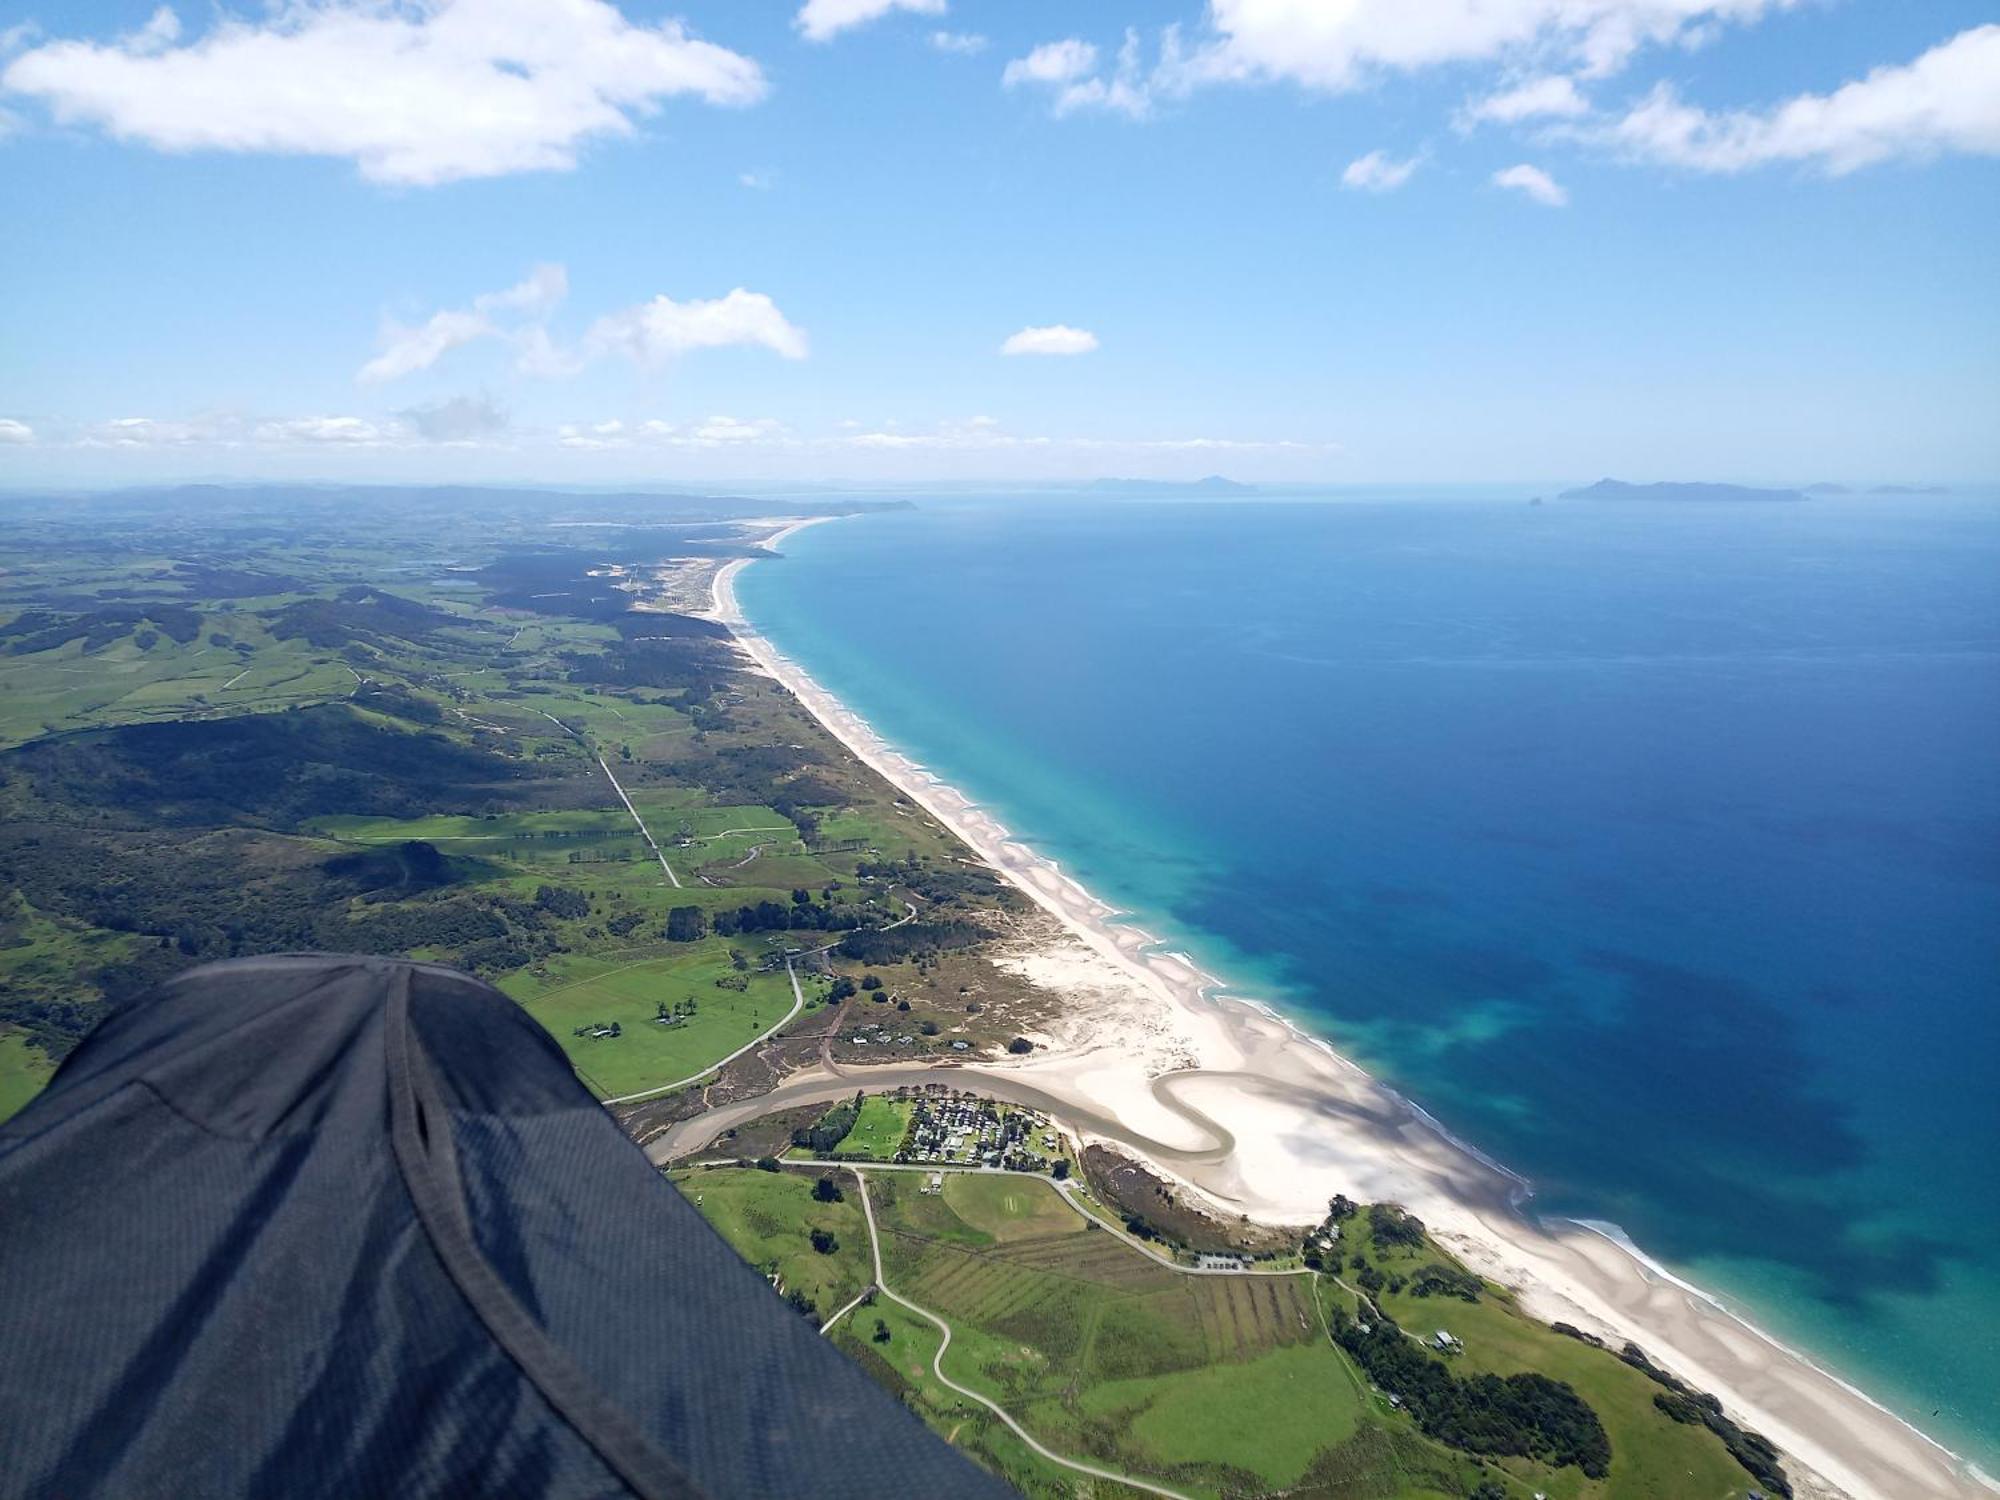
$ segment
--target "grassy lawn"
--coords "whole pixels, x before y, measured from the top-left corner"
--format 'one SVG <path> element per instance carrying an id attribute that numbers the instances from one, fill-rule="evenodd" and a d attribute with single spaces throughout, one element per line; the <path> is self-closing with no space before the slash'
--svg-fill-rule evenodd
<path id="1" fill-rule="evenodd" d="M 1347 1376 L 1343 1361 L 1330 1346 L 1318 1342 L 1277 1349 L 1248 1362 L 1205 1367 L 1171 1376 L 1107 1382 L 1088 1389 L 1078 1404 L 1087 1416 L 1125 1430 L 1132 1444 L 1163 1470 L 1186 1464 L 1220 1464 L 1249 1471 L 1273 1489 L 1293 1486 L 1304 1476 L 1322 1450 L 1347 1439 L 1362 1422 L 1364 1398 Z"/>
<path id="2" fill-rule="evenodd" d="M 1675 1424 L 1661 1415 L 1652 1403 L 1661 1386 L 1608 1352 L 1564 1336 L 1519 1311 L 1505 1290 L 1490 1288 L 1476 1304 L 1444 1296 L 1421 1298 L 1386 1290 L 1378 1299 L 1384 1312 L 1420 1337 L 1446 1328 L 1464 1343 L 1464 1352 L 1450 1360 L 1456 1374 L 1536 1372 L 1569 1383 L 1597 1413 L 1612 1443 L 1611 1473 L 1602 1481 L 1591 1481 L 1574 1468 L 1555 1470 L 1510 1460 L 1505 1465 L 1554 1500 L 1588 1500 L 1597 1496 L 1622 1500 L 1719 1500 L 1746 1495 L 1755 1483 L 1706 1429 Z M 1363 1250 L 1384 1274 L 1409 1273 L 1444 1258 L 1436 1248 L 1376 1250 L 1359 1219 L 1349 1233 L 1354 1249 Z M 1331 1288 L 1327 1294 L 1352 1305 L 1343 1293 Z"/>
<path id="3" fill-rule="evenodd" d="M 797 1291 L 813 1301 L 817 1309 L 815 1322 L 824 1322 L 872 1281 L 866 1229 L 851 1179 L 844 1182 L 842 1202 L 818 1202 L 813 1196 L 814 1177 L 806 1174 L 729 1168 L 675 1173 L 676 1184 L 743 1258 L 766 1275 L 776 1272 L 786 1292 Z M 814 1227 L 829 1231 L 838 1243 L 833 1252 L 824 1254 L 810 1248 L 809 1233 Z M 865 1307 L 848 1316 L 857 1318 L 869 1312 Z"/>
<path id="4" fill-rule="evenodd" d="M 999 1243 L 1053 1235 L 1087 1233 L 1087 1222 L 1064 1203 L 1054 1185 L 1019 1176 L 946 1173 L 942 1191 L 945 1204 L 964 1221 L 990 1235 Z"/>
<path id="5" fill-rule="evenodd" d="M 854 1127 L 834 1151 L 837 1156 L 883 1161 L 892 1159 L 907 1133 L 912 1108 L 908 1103 L 872 1095 L 865 1099 Z"/>
<path id="6" fill-rule="evenodd" d="M 25 1036 L 16 1032 L 0 1033 L 0 1122 L 10 1118 L 38 1094 L 54 1071 L 54 1066 L 39 1049 L 30 1046 Z"/>
<path id="7" fill-rule="evenodd" d="M 794 1003 L 784 971 L 736 974 L 723 943 L 713 940 L 691 945 L 685 953 L 621 963 L 611 959 L 561 955 L 548 961 L 549 982 L 525 971 L 502 977 L 498 986 L 521 1003 L 562 1045 L 586 1082 L 602 1097 L 618 1096 L 677 1081 L 725 1057 L 777 1022 Z M 670 1008 L 690 998 L 696 1003 L 694 1015 L 671 1026 L 655 1020 L 662 1002 Z M 577 1036 L 576 1029 L 615 1022 L 622 1028 L 617 1037 Z M 746 980 L 742 992 L 716 984 L 724 978 Z"/>

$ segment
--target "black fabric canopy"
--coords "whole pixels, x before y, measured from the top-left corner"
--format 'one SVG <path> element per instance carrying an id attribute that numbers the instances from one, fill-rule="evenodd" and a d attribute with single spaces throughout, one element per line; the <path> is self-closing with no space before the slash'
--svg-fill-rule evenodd
<path id="1" fill-rule="evenodd" d="M 304 956 L 236 960 L 190 971 L 105 1023 L 66 1061 L 45 1093 L 0 1130 L 0 1494 L 10 1497 L 683 1497 L 999 1497 L 1012 1492 L 964 1460 L 818 1336 L 680 1198 L 575 1079 L 559 1047 L 516 1005 L 490 987 L 443 967 L 380 959 Z"/>

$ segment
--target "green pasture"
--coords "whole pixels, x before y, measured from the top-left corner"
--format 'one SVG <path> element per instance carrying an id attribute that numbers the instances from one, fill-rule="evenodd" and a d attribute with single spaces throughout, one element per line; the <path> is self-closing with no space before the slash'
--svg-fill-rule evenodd
<path id="1" fill-rule="evenodd" d="M 861 1110 L 854 1126 L 833 1152 L 836 1157 L 862 1160 L 890 1161 L 906 1136 L 913 1108 L 908 1102 L 895 1100 L 879 1095 L 870 1095 L 864 1099 Z M 809 1148 L 798 1148 L 799 1154 L 808 1156 L 812 1154 Z"/>
<path id="2" fill-rule="evenodd" d="M 745 1261 L 766 1275 L 777 1274 L 786 1292 L 799 1291 L 816 1303 L 815 1320 L 823 1323 L 873 1280 L 866 1228 L 852 1180 L 843 1181 L 844 1201 L 820 1202 L 812 1196 L 814 1177 L 793 1173 L 773 1173 L 749 1169 L 718 1169 L 674 1174 L 678 1186 Z M 834 1235 L 838 1247 L 827 1255 L 811 1249 L 810 1229 L 823 1228 Z M 869 1311 L 859 1308 L 850 1318 Z"/>
<path id="3" fill-rule="evenodd" d="M 499 987 L 521 1003 L 564 1049 L 582 1077 L 602 1097 L 621 1096 L 685 1079 L 734 1052 L 781 1019 L 794 1002 L 784 970 L 736 975 L 724 944 L 712 939 L 672 955 L 621 962 L 611 958 L 561 954 L 546 961 L 547 980 L 533 971 L 517 971 L 498 980 Z M 697 1007 L 692 1017 L 670 1026 L 655 1021 L 658 1004 L 674 1005 L 692 997 Z M 616 1021 L 622 1029 L 618 1037 L 576 1036 L 575 1029 Z M 716 979 L 742 977 L 748 986 L 741 991 L 716 985 Z"/>
<path id="4" fill-rule="evenodd" d="M 991 1235 L 998 1244 L 1050 1235 L 1067 1235 L 1087 1232 L 1087 1223 L 1063 1201 L 1052 1186 L 1027 1178 L 1006 1174 L 975 1174 L 956 1172 L 944 1175 L 942 1194 L 946 1206 L 966 1223 Z"/>
<path id="5" fill-rule="evenodd" d="M 25 1036 L 17 1032 L 0 1032 L 0 1123 L 10 1118 L 38 1094 L 56 1068 L 39 1049 L 31 1046 Z"/>
<path id="6" fill-rule="evenodd" d="M 0 656 L 0 750 L 54 733 L 116 725 L 265 710 L 344 697 L 355 687 L 356 677 L 328 653 L 299 640 L 276 641 L 253 616 L 240 613 L 205 615 L 200 634 L 184 645 L 163 634 L 143 649 L 130 634 L 86 655 L 81 639 L 46 652 Z M 213 646 L 210 635 L 227 632 L 233 644 Z"/>

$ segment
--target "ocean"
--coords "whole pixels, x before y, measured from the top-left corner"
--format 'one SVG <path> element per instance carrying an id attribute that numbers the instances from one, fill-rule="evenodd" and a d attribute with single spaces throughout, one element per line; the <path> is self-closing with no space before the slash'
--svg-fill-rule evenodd
<path id="1" fill-rule="evenodd" d="M 994 811 L 1018 835 L 1243 993 L 1270 1001 L 1534 1183 L 1536 1212 L 1602 1221 L 1991 1471 L 2000 1471 L 2000 706 L 2000 497 L 1874 496 L 1789 504 L 1525 503 L 1526 494 L 1350 491 L 1324 500 L 1163 501 L 1040 495 L 955 496 L 809 529 L 739 579 L 738 598 L 755 626 L 896 744 Z"/>

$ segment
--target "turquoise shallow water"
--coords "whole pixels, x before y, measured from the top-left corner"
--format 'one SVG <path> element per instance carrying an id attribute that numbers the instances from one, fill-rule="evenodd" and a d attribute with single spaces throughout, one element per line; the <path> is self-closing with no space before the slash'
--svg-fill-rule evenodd
<path id="1" fill-rule="evenodd" d="M 1973 1458 L 2000 1464 L 2000 630 L 2000 503 L 1962 497 L 1691 508 L 1399 498 L 1318 504 L 1113 502 L 990 495 L 811 528 L 740 579 L 739 598 L 754 624 L 880 730 L 1239 989 L 1273 1000 L 1535 1183 L 1540 1210 L 1617 1222 L 1641 1245 Z"/>

